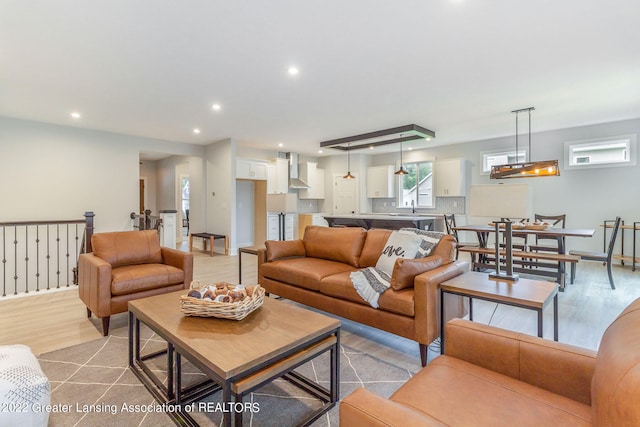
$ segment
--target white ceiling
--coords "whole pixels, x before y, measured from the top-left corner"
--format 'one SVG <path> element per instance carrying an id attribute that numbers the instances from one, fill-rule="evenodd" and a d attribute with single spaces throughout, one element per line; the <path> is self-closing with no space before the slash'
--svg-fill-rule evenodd
<path id="1" fill-rule="evenodd" d="M 230 137 L 247 146 L 317 155 L 320 141 L 414 123 L 436 131 L 436 139 L 428 144 L 448 144 L 514 134 L 513 110 L 533 106 L 533 132 L 640 117 L 640 2 L 636 0 L 403 0 L 395 1 L 375 0 L 202 0 L 183 2 L 164 0 L 120 0 L 98 1 L 58 0 L 0 0 L 0 115 L 182 142 L 204 144 Z M 301 70 L 295 78 L 286 73 L 292 64 Z M 82 119 L 74 120 L 69 115 L 71 111 L 81 111 Z M 214 101 L 224 106 L 218 113 L 211 110 Z M 193 127 L 202 129 L 199 135 L 192 134 Z"/>

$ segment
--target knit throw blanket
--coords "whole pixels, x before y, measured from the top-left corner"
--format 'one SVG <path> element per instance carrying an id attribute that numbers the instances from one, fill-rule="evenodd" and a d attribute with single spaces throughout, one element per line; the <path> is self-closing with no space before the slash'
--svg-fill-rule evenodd
<path id="1" fill-rule="evenodd" d="M 391 233 L 386 243 L 383 251 L 377 262 L 375 267 L 368 267 L 351 273 L 350 278 L 357 293 L 374 308 L 378 308 L 378 297 L 389 288 L 396 259 L 401 258 L 422 258 L 428 256 L 444 235 L 444 233 L 409 228 L 405 228 Z"/>

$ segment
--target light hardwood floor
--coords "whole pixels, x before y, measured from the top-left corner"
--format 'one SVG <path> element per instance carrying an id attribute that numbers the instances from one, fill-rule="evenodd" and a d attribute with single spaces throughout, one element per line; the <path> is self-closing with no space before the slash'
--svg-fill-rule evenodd
<path id="1" fill-rule="evenodd" d="M 35 355 L 102 337 L 100 321 L 95 318 L 87 319 L 85 307 L 79 299 L 76 288 L 70 290 L 0 301 L 0 344 L 22 343 L 30 346 Z M 640 296 L 640 271 L 632 272 L 630 267 L 615 266 L 614 273 L 617 289 L 611 290 L 608 283 L 606 269 L 598 262 L 581 262 L 578 266 L 576 284 L 567 286 L 567 291 L 559 295 L 559 341 L 584 347 L 596 349 L 605 329 L 627 304 Z M 419 368 L 419 354 L 417 343 L 343 319 L 342 335 L 349 335 L 349 343 L 356 348 L 413 370 Z M 537 329 L 536 316 L 532 311 L 480 301 L 474 301 L 474 320 L 526 333 L 535 334 Z M 194 279 L 206 282 L 227 281 L 233 283 L 238 281 L 238 257 L 216 254 L 212 257 L 203 252 L 196 251 L 194 259 Z M 243 254 L 243 283 L 255 283 L 257 279 L 256 255 Z M 552 337 L 552 310 L 549 306 L 545 312 L 544 337 Z M 126 313 L 112 316 L 112 328 L 126 325 L 127 319 Z"/>

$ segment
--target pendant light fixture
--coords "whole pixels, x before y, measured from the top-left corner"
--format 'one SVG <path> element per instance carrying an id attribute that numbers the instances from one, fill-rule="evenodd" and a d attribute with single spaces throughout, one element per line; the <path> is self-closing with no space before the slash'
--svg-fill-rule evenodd
<path id="1" fill-rule="evenodd" d="M 344 177 L 343 175 L 343 179 L 352 179 L 356 178 L 350 173 L 350 148 L 348 145 L 347 149 L 348 159 L 348 172 Z"/>
<path id="2" fill-rule="evenodd" d="M 403 169 L 402 147 L 402 133 L 400 136 L 400 169 L 394 173 L 396 174 L 394 175 L 405 175 L 408 173 L 407 171 Z"/>
<path id="3" fill-rule="evenodd" d="M 512 111 L 516 116 L 516 163 L 492 166 L 491 170 L 490 179 L 524 178 L 550 176 L 560 176 L 558 164 L 558 160 L 539 161 L 531 162 L 531 112 L 536 108 L 532 107 Z M 518 113 L 528 111 L 528 140 L 529 146 L 528 161 L 524 163 L 517 162 L 518 156 Z"/>

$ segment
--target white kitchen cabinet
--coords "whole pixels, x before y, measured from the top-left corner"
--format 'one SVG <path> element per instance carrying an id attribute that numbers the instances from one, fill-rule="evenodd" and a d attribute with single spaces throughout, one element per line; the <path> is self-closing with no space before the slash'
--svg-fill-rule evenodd
<path id="1" fill-rule="evenodd" d="M 394 172 L 394 165 L 385 165 L 381 166 L 367 167 L 367 198 L 394 198 L 396 195 L 396 182 Z"/>
<path id="2" fill-rule="evenodd" d="M 435 189 L 434 193 L 436 197 L 456 197 L 465 196 L 466 185 L 465 184 L 465 174 L 464 159 L 448 159 L 434 162 L 433 169 L 433 184 Z"/>
<path id="3" fill-rule="evenodd" d="M 325 199 L 325 174 L 323 169 L 317 168 L 317 163 L 309 162 L 304 162 L 299 165 L 299 178 L 310 186 L 308 188 L 299 190 L 299 199 Z"/>
<path id="4" fill-rule="evenodd" d="M 297 214 L 286 214 L 285 217 L 285 240 L 293 240 L 295 239 L 296 231 L 295 227 L 296 225 Z"/>
<path id="5" fill-rule="evenodd" d="M 275 213 L 267 213 L 267 240 L 280 240 L 279 229 L 279 214 Z M 285 214 L 284 235 L 284 240 L 294 240 L 296 236 L 296 230 L 297 214 Z"/>
<path id="6" fill-rule="evenodd" d="M 267 180 L 267 163 L 263 162 L 246 159 L 237 159 L 236 170 L 236 178 L 240 179 L 261 180 Z"/>
<path id="7" fill-rule="evenodd" d="M 289 188 L 289 163 L 287 159 L 278 158 L 269 162 L 266 166 L 267 192 L 269 194 L 276 194 L 287 193 Z"/>
<path id="8" fill-rule="evenodd" d="M 279 218 L 278 214 L 267 214 L 267 240 L 279 240 L 279 223 L 278 225 Z"/>
<path id="9" fill-rule="evenodd" d="M 267 180 L 267 194 L 275 194 L 276 192 L 276 167 L 274 163 L 268 163 L 266 168 Z"/>

